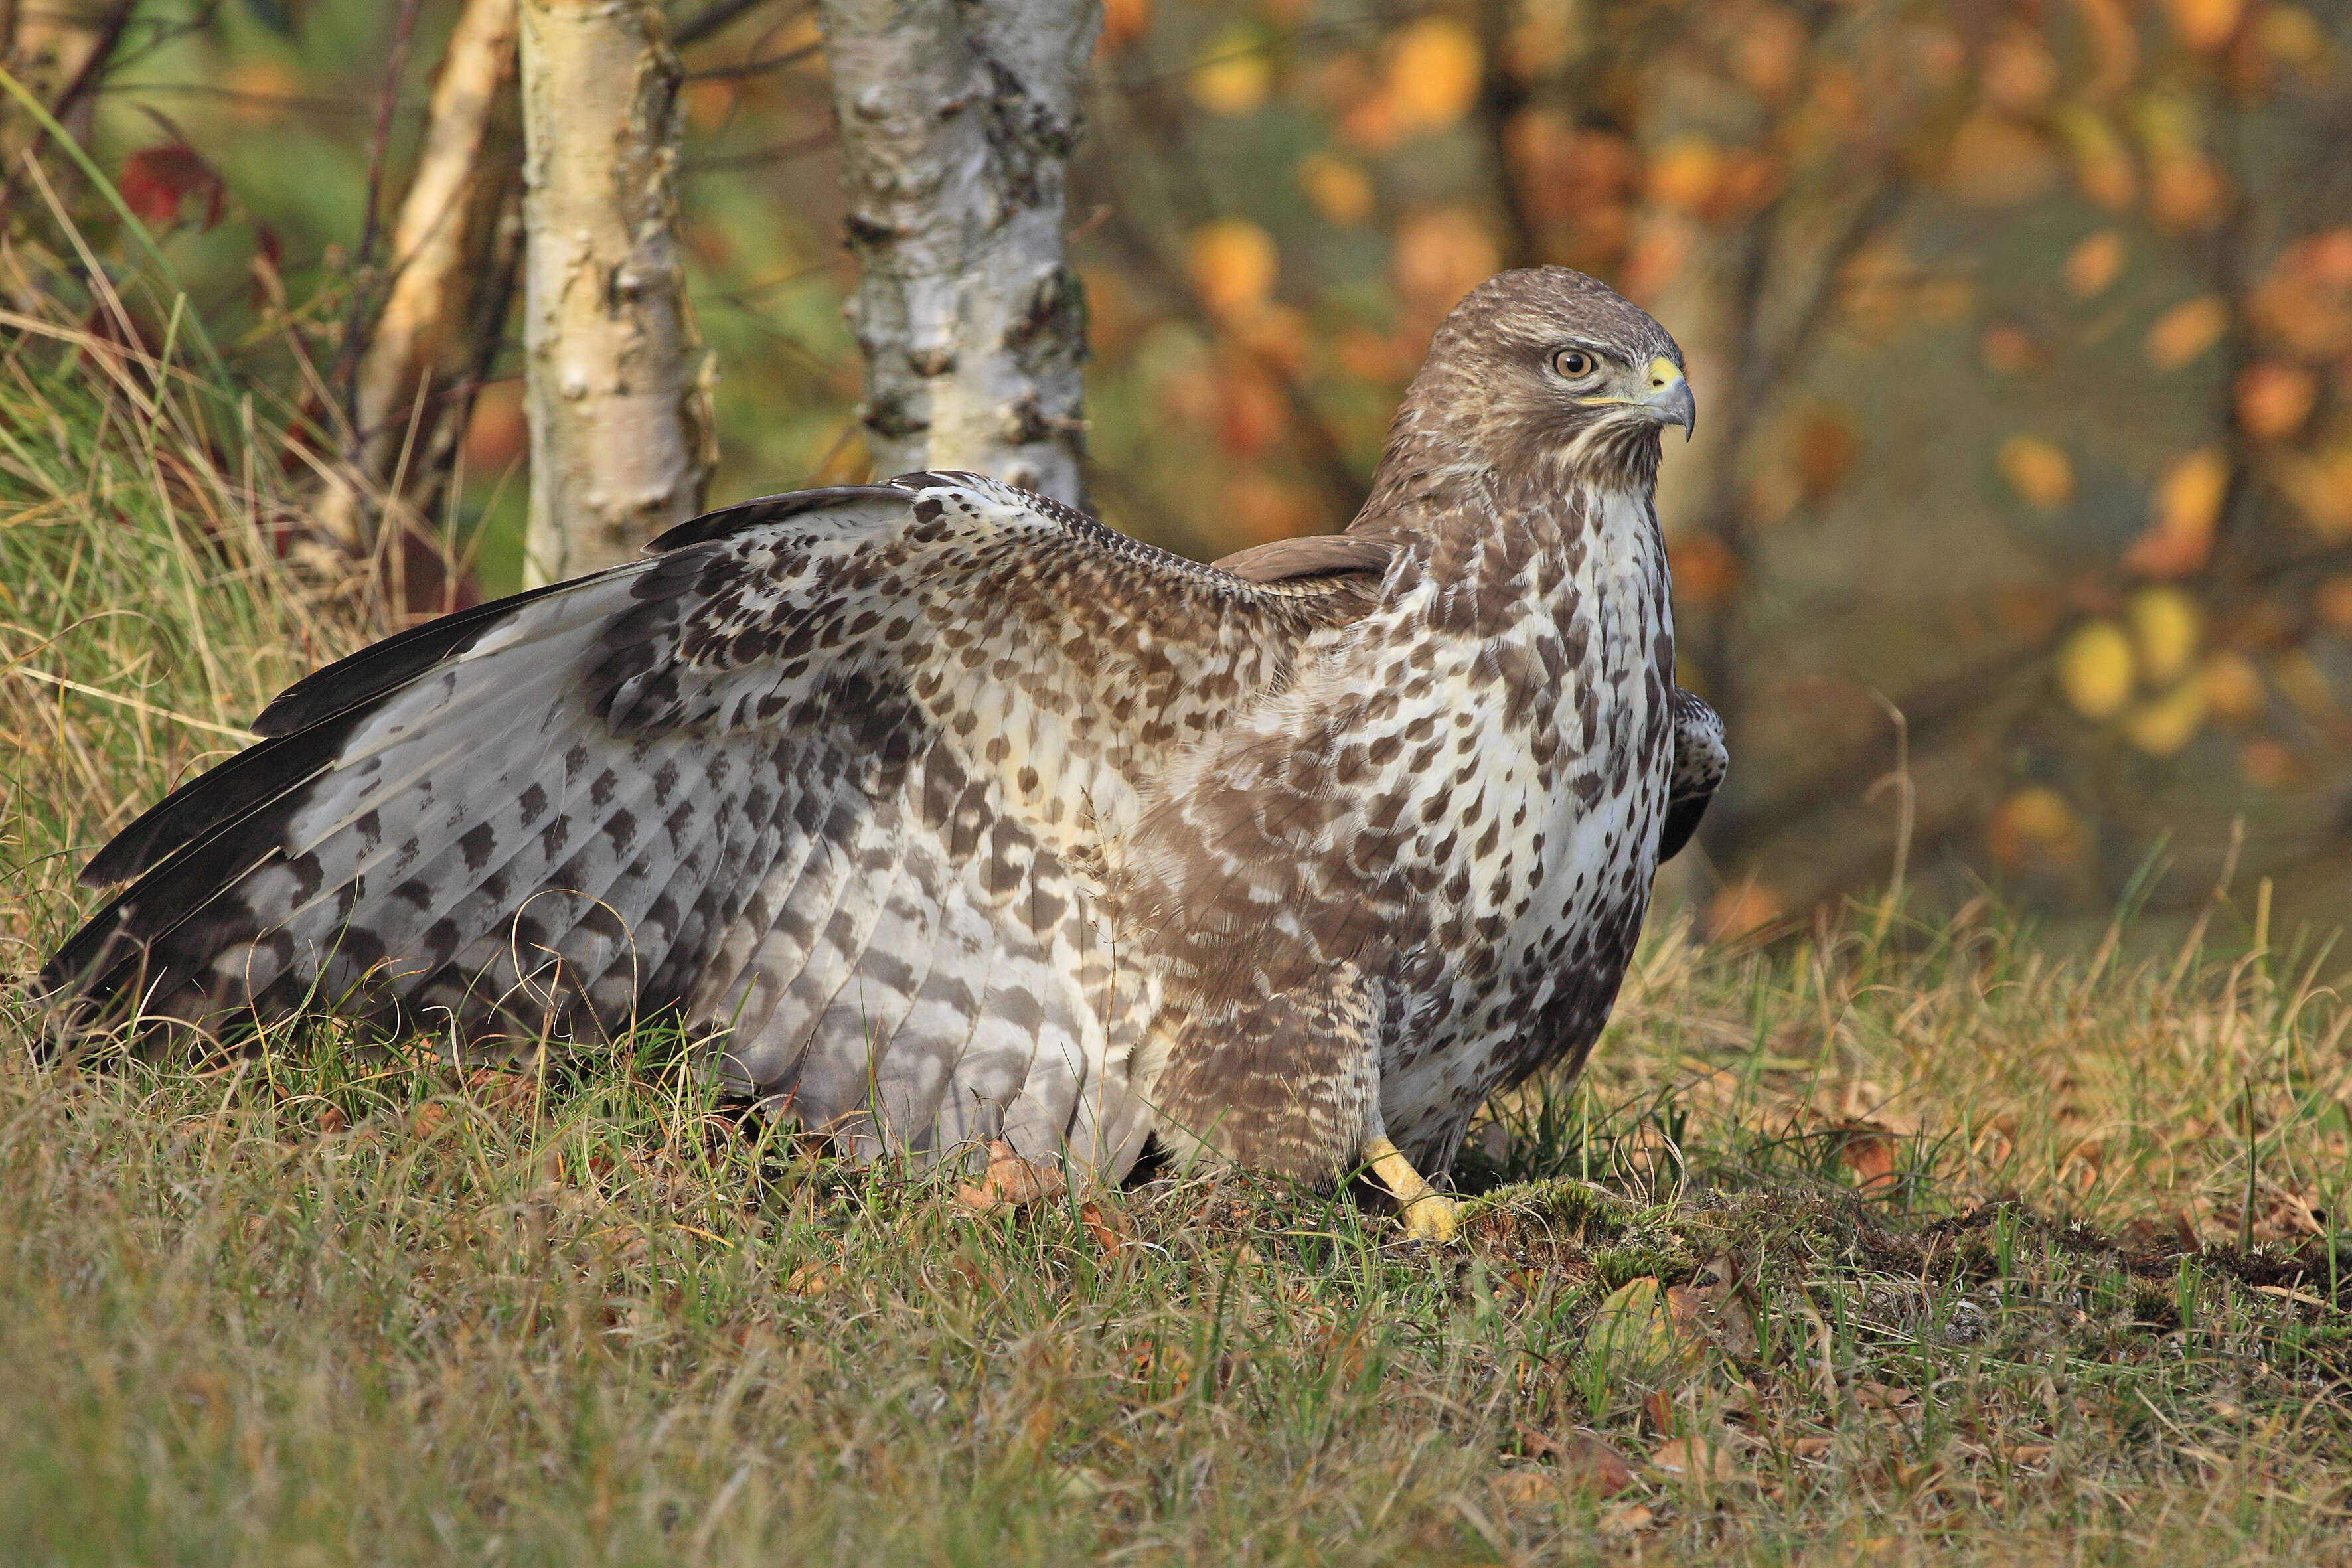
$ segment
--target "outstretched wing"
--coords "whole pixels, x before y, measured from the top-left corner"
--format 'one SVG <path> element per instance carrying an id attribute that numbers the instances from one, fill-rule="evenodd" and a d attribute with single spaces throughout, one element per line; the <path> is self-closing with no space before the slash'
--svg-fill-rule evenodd
<path id="1" fill-rule="evenodd" d="M 1672 699 L 1675 726 L 1675 761 L 1669 786 L 1668 805 L 1661 827 L 1658 860 L 1661 865 L 1677 854 L 1693 837 L 1713 796 L 1727 772 L 1728 759 L 1723 720 L 1708 704 L 1685 689 L 1675 687 Z"/>
<path id="2" fill-rule="evenodd" d="M 1313 633 L 1360 614 L 1379 579 L 1360 569 L 1255 583 L 1146 547 L 1058 504 L 971 476 L 916 474 L 886 485 L 803 492 L 722 509 L 668 533 L 648 559 L 443 619 L 379 644 L 292 686 L 256 722 L 268 739 L 163 800 L 91 861 L 85 881 L 135 881 L 52 959 L 42 978 L 77 1008 L 216 1029 L 324 1002 L 388 1029 L 423 1027 L 468 1042 L 614 1033 L 657 1007 L 728 1036 L 721 1070 L 730 1085 L 788 1103 L 803 1123 L 926 1151 L 1002 1135 L 1027 1152 L 1122 1168 L 1147 1129 L 1124 1084 L 1125 1037 L 1109 1013 L 1111 949 L 1093 928 L 1091 869 L 1151 774 L 1254 697 L 1283 683 Z"/>

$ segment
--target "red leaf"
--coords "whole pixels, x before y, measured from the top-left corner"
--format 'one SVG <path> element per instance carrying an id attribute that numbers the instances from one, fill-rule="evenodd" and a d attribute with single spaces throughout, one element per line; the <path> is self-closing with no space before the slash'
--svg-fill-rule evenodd
<path id="1" fill-rule="evenodd" d="M 165 143 L 135 152 L 126 163 L 117 186 L 132 213 L 152 228 L 167 229 L 178 222 L 181 205 L 190 195 L 201 195 L 206 203 L 203 228 L 208 230 L 219 221 L 226 189 L 221 176 L 197 152 L 184 143 Z"/>

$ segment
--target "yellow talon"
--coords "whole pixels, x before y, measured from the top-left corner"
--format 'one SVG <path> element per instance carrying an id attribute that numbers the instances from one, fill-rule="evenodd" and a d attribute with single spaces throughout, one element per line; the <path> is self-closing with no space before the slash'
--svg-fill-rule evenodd
<path id="1" fill-rule="evenodd" d="M 1399 1203 L 1407 1237 L 1442 1245 L 1454 1239 L 1459 1229 L 1459 1208 L 1454 1200 L 1434 1190 L 1389 1139 L 1380 1138 L 1366 1143 L 1361 1154 L 1375 1176 Z"/>
<path id="2" fill-rule="evenodd" d="M 1441 1245 L 1454 1241 L 1459 1227 L 1459 1205 L 1453 1198 L 1433 1191 L 1405 1205 L 1402 1215 L 1408 1238 Z"/>

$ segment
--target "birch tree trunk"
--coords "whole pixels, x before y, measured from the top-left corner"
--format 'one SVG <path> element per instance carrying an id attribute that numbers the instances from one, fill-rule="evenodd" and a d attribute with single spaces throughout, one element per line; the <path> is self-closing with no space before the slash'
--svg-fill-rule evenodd
<path id="1" fill-rule="evenodd" d="M 525 141 L 525 342 L 532 478 L 524 582 L 534 586 L 628 560 L 653 533 L 698 512 L 715 457 L 707 359 L 688 309 L 675 225 L 681 73 L 654 0 L 522 0 L 520 59 Z"/>
<path id="2" fill-rule="evenodd" d="M 863 272 L 846 313 L 867 362 L 867 395 L 861 415 L 877 474 L 927 468 L 971 469 L 1080 505 L 1085 306 L 1081 286 L 1065 260 L 1065 170 L 1081 125 L 1080 97 L 1103 12 L 1096 0 L 819 0 L 842 145 L 850 243 Z"/>

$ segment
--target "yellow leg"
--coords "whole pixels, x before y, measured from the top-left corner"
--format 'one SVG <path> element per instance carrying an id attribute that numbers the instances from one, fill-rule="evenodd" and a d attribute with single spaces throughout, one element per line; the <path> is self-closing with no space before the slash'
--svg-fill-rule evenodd
<path id="1" fill-rule="evenodd" d="M 1368 1142 L 1360 1154 L 1380 1183 L 1399 1201 L 1407 1237 L 1441 1244 L 1453 1240 L 1458 1229 L 1458 1206 L 1452 1198 L 1435 1191 L 1390 1140 L 1383 1137 Z"/>

